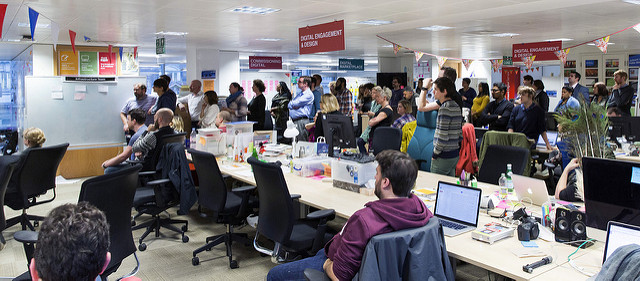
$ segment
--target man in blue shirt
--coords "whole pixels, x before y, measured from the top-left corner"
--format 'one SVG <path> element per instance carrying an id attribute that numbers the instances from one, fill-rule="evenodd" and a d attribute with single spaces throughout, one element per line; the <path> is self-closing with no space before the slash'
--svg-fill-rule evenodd
<path id="1" fill-rule="evenodd" d="M 127 118 L 128 129 L 136 132 L 131 138 L 127 145 L 124 149 L 123 152 L 116 156 L 103 162 L 102 166 L 105 170 L 105 174 L 112 173 L 124 168 L 131 166 L 124 162 L 128 159 L 132 160 L 135 158 L 132 152 L 133 152 L 132 148 L 137 139 L 147 130 L 147 126 L 145 124 L 145 114 L 143 110 L 139 108 L 128 111 Z"/>
<path id="2" fill-rule="evenodd" d="M 312 81 L 310 77 L 306 76 L 301 76 L 298 81 L 298 88 L 302 91 L 295 95 L 288 105 L 290 117 L 298 129 L 299 133 L 296 139 L 299 141 L 307 141 L 308 135 L 305 126 L 309 121 L 309 117 L 312 111 L 312 108 L 314 104 L 314 95 L 310 88 Z"/>
<path id="3" fill-rule="evenodd" d="M 312 119 L 315 117 L 316 113 L 320 111 L 320 102 L 322 94 L 320 90 L 321 88 L 319 85 L 315 76 L 312 76 L 311 79 L 312 83 L 311 84 L 310 90 L 311 90 L 314 96 L 314 105 L 312 108 L 311 114 L 308 118 Z"/>

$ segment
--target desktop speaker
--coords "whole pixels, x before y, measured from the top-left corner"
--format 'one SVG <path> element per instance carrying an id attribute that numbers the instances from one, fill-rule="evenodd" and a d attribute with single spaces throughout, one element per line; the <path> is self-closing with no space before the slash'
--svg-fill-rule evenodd
<path id="1" fill-rule="evenodd" d="M 566 242 L 571 241 L 571 211 L 565 208 L 559 207 L 556 208 L 555 229 L 554 227 L 555 240 L 558 242 Z"/>
<path id="2" fill-rule="evenodd" d="M 578 241 L 587 239 L 585 213 L 577 210 L 573 210 L 570 214 L 570 235 L 571 241 Z"/>

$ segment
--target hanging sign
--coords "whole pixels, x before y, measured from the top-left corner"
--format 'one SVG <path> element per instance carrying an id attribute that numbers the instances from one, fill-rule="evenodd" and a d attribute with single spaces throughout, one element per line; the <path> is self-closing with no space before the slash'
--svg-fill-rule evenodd
<path id="1" fill-rule="evenodd" d="M 364 60 L 362 59 L 344 59 L 340 58 L 339 61 L 338 70 L 351 70 L 364 71 Z"/>
<path id="2" fill-rule="evenodd" d="M 310 54 L 320 52 L 325 52 L 345 50 L 344 21 L 342 20 L 333 22 L 299 28 L 299 54 Z"/>
<path id="3" fill-rule="evenodd" d="M 509 66 L 513 65 L 513 57 L 509 56 L 503 56 L 503 63 L 501 64 L 505 65 L 509 65 Z"/>
<path id="4" fill-rule="evenodd" d="M 276 57 L 256 56 L 250 56 L 249 59 L 249 69 L 282 69 L 282 57 Z"/>
<path id="5" fill-rule="evenodd" d="M 558 58 L 554 52 L 558 51 L 562 49 L 562 41 L 551 41 L 549 42 L 540 42 L 530 43 L 512 44 L 512 50 L 513 62 L 523 62 L 523 58 L 528 57 L 535 56 L 537 61 L 557 60 Z"/>
<path id="6" fill-rule="evenodd" d="M 110 52 L 98 52 L 99 70 L 99 75 L 116 75 L 116 53 Z"/>
<path id="7" fill-rule="evenodd" d="M 156 38 L 156 54 L 165 54 L 165 38 L 163 37 L 159 38 Z"/>

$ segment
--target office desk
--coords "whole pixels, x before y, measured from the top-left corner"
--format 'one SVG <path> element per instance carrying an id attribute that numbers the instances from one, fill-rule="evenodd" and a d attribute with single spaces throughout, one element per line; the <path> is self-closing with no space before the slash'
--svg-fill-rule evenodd
<path id="1" fill-rule="evenodd" d="M 622 155 L 618 155 L 614 157 L 618 160 L 622 160 L 636 162 L 640 162 L 640 156 L 632 156 Z"/>
<path id="2" fill-rule="evenodd" d="M 599 241 L 595 245 L 591 246 L 584 254 L 578 257 L 571 257 L 574 264 L 580 267 L 582 267 L 585 272 L 596 274 L 601 270 L 604 247 L 603 242 Z M 530 280 L 541 281 L 545 281 L 558 279 L 558 277 L 568 280 L 585 280 L 589 277 L 575 269 L 567 262 L 541 274 Z M 595 247 L 598 247 L 589 251 L 588 250 Z M 566 262 L 566 255 L 564 258 Z"/>
<path id="3" fill-rule="evenodd" d="M 543 275 L 550 280 L 564 278 L 565 274 L 572 274 L 581 279 L 587 278 L 566 264 L 568 255 L 575 251 L 574 247 L 553 242 L 547 242 L 540 239 L 536 240 L 540 250 L 553 257 L 553 263 L 536 269 L 531 273 L 527 273 L 522 270 L 522 266 L 539 260 L 543 257 L 517 258 L 510 249 L 522 249 L 523 247 L 517 238 L 517 234 L 513 237 L 498 241 L 492 245 L 471 239 L 471 232 L 454 237 L 445 237 L 448 254 L 452 257 L 516 280 L 530 280 Z M 344 218 L 349 218 L 353 213 L 362 208 L 366 202 L 377 200 L 376 196 L 368 196 L 332 187 L 332 183 L 296 176 L 284 170 L 284 174 L 290 193 L 301 195 L 300 202 L 322 209 L 334 209 L 337 215 Z M 248 164 L 226 163 L 221 163 L 220 168 L 223 174 L 227 174 L 238 180 L 251 184 L 255 184 L 255 180 Z M 416 188 L 420 189 L 424 188 L 435 190 L 438 181 L 456 182 L 457 178 L 420 171 L 416 183 Z M 587 264 L 600 265 L 587 258 L 579 259 L 584 255 L 602 256 L 603 251 L 602 242 L 589 248 L 580 250 L 571 257 L 578 262 L 583 262 Z M 482 225 L 500 220 L 491 217 L 481 211 L 478 224 Z M 479 183 L 479 188 L 483 189 L 483 194 L 493 193 L 499 187 L 491 184 Z M 432 210 L 434 202 L 426 202 L 427 206 Z"/>

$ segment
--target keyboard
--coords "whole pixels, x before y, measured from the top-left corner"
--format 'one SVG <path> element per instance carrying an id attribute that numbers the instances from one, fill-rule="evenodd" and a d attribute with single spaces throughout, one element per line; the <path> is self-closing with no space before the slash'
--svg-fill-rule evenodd
<path id="1" fill-rule="evenodd" d="M 367 163 L 375 161 L 375 156 L 367 155 L 358 153 L 344 152 L 339 155 L 340 159 L 352 161 L 360 163 Z"/>
<path id="2" fill-rule="evenodd" d="M 464 225 L 453 222 L 445 220 L 441 220 L 441 224 L 442 226 L 458 230 L 467 227 Z"/>

